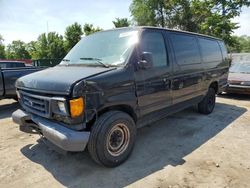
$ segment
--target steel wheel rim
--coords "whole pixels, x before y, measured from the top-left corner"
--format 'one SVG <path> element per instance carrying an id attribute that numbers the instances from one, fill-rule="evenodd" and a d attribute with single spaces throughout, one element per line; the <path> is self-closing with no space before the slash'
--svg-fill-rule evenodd
<path id="1" fill-rule="evenodd" d="M 110 155 L 114 156 L 118 156 L 125 152 L 129 144 L 130 138 L 130 133 L 128 127 L 124 124 L 116 124 L 109 132 L 107 139 L 107 145 L 106 143 L 107 149 Z"/>
<path id="2" fill-rule="evenodd" d="M 214 96 L 210 96 L 208 100 L 208 107 L 210 111 L 212 111 L 214 107 L 215 103 L 215 97 Z"/>

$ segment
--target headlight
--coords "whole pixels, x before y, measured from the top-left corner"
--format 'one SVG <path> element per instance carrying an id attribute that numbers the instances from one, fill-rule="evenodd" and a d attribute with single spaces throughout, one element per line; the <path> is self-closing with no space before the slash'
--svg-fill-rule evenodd
<path id="1" fill-rule="evenodd" d="M 84 102 L 82 97 L 79 98 L 70 100 L 69 102 L 70 106 L 70 113 L 72 118 L 74 118 L 80 116 L 84 111 Z"/>
<path id="2" fill-rule="evenodd" d="M 65 115 L 67 113 L 65 105 L 66 104 L 62 101 L 60 101 L 56 104 L 58 104 L 58 109 L 59 109 L 61 113 L 62 111 Z"/>

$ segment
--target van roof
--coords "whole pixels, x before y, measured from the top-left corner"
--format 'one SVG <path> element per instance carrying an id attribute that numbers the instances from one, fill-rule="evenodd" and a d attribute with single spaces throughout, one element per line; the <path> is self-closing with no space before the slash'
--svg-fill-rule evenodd
<path id="1" fill-rule="evenodd" d="M 129 28 L 134 29 L 156 29 L 170 31 L 182 33 L 193 34 L 191 35 L 196 35 L 209 38 L 217 40 L 223 41 L 222 39 L 207 35 L 203 34 L 196 33 L 187 31 L 179 30 L 175 29 L 163 28 L 159 27 L 147 26 L 137 26 L 133 27 L 125 27 L 117 28 L 106 30 L 103 31 L 116 30 Z"/>

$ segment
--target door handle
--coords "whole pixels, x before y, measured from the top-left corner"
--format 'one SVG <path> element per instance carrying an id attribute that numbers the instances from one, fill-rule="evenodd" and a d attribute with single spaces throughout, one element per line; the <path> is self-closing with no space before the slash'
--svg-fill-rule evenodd
<path id="1" fill-rule="evenodd" d="M 165 87 L 166 85 L 169 90 L 172 86 L 171 81 L 172 80 L 165 78 L 163 78 L 163 83 L 164 81 Z"/>

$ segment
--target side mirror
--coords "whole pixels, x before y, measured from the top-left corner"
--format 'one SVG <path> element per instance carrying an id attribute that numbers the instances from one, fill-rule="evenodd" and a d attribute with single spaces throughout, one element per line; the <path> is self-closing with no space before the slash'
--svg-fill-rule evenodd
<path id="1" fill-rule="evenodd" d="M 148 69 L 153 67 L 153 60 L 152 53 L 148 52 L 144 52 L 141 54 L 140 61 L 138 63 L 140 69 Z"/>

